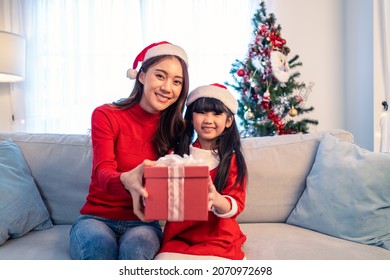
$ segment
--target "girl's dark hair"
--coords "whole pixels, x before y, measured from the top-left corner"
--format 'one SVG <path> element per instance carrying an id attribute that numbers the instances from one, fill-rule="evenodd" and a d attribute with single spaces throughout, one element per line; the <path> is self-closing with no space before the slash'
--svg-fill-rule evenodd
<path id="1" fill-rule="evenodd" d="M 240 135 L 235 120 L 233 119 L 232 125 L 224 130 L 217 140 L 215 147 L 212 147 L 212 150 L 216 150 L 220 159 L 218 170 L 215 177 L 214 184 L 219 192 L 223 190 L 226 184 L 229 174 L 231 159 L 235 152 L 238 175 L 235 185 L 244 183 L 247 173 L 247 167 L 241 148 Z M 194 140 L 195 133 L 192 121 L 192 116 L 193 112 L 214 112 L 218 114 L 226 112 L 228 117 L 234 117 L 234 115 L 219 99 L 203 97 L 196 100 L 188 106 L 185 114 L 186 130 L 175 152 L 180 155 L 189 154 L 189 147 Z"/>
<path id="2" fill-rule="evenodd" d="M 181 93 L 177 101 L 163 111 L 161 113 L 160 121 L 152 142 L 158 157 L 164 156 L 168 151 L 177 147 L 179 139 L 180 139 L 184 132 L 185 124 L 183 117 L 184 105 L 189 89 L 189 78 L 187 65 L 180 57 L 172 55 L 163 55 L 159 56 L 153 57 L 143 62 L 142 66 L 137 74 L 134 87 L 129 97 L 112 103 L 119 109 L 126 109 L 131 107 L 140 102 L 143 92 L 143 84 L 138 79 L 141 72 L 147 73 L 148 69 L 165 59 L 175 57 L 179 59 L 183 70 L 183 80 Z"/>

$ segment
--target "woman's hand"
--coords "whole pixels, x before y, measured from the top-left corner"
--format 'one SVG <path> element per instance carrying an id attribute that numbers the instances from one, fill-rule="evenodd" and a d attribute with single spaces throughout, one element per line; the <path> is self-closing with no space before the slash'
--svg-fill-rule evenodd
<path id="1" fill-rule="evenodd" d="M 145 221 L 144 214 L 143 198 L 147 198 L 148 194 L 146 190 L 143 185 L 143 174 L 145 166 L 153 166 L 157 163 L 155 161 L 145 160 L 135 168 L 127 172 L 123 172 L 120 177 L 120 179 L 126 190 L 130 192 L 132 198 L 133 204 L 133 212 L 141 221 Z"/>

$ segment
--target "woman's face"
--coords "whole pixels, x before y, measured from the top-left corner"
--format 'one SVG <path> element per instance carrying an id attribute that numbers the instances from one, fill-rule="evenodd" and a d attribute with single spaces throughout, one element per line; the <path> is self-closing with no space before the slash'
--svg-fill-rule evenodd
<path id="1" fill-rule="evenodd" d="M 141 72 L 139 76 L 139 80 L 144 86 L 143 93 L 140 102 L 140 106 L 146 111 L 153 114 L 164 110 L 174 103 L 179 98 L 183 84 L 183 70 L 180 61 L 174 57 L 168 57 L 150 68 L 145 72 Z"/>

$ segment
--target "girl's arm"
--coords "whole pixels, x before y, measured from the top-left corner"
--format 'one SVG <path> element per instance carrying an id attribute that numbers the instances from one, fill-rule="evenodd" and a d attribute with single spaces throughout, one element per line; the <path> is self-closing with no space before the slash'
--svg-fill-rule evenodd
<path id="1" fill-rule="evenodd" d="M 229 176 L 225 187 L 221 193 L 217 192 L 214 185 L 210 179 L 209 192 L 209 205 L 211 210 L 218 216 L 222 218 L 226 218 L 235 217 L 239 215 L 243 210 L 245 206 L 246 190 L 246 181 L 242 184 L 235 184 L 239 171 L 236 164 L 235 156 L 232 157 L 230 172 L 229 170 Z"/>

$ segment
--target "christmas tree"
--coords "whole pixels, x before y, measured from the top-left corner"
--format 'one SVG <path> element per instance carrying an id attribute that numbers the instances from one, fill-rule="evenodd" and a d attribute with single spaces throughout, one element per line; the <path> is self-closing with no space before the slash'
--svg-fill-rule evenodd
<path id="1" fill-rule="evenodd" d="M 241 133 L 242 137 L 267 136 L 298 133 L 308 133 L 308 124 L 317 125 L 319 121 L 298 117 L 302 114 L 312 111 L 313 107 L 305 108 L 304 104 L 313 84 L 308 87 L 305 83 L 297 81 L 300 73 L 293 70 L 302 65 L 297 54 L 288 60 L 289 49 L 286 45 L 286 40 L 282 38 L 280 25 L 276 21 L 274 14 L 267 15 L 264 1 L 260 2 L 260 7 L 256 12 L 252 20 L 254 27 L 253 41 L 249 45 L 249 52 L 243 61 L 237 60 L 233 63 L 231 71 L 235 84 L 225 83 L 240 93 L 238 114 L 243 129 Z"/>

